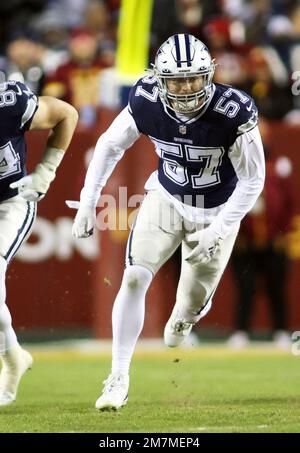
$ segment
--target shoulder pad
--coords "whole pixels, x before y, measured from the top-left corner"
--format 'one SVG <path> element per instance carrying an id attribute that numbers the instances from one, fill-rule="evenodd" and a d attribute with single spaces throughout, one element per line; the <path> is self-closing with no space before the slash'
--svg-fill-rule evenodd
<path id="1" fill-rule="evenodd" d="M 219 95 L 212 110 L 224 115 L 228 118 L 233 120 L 232 124 L 237 128 L 237 135 L 242 134 L 252 129 L 257 125 L 258 119 L 258 115 L 257 108 L 253 99 L 248 94 L 241 90 L 239 90 L 227 85 L 218 84 L 218 91 Z"/>
<path id="2" fill-rule="evenodd" d="M 158 90 L 156 78 L 153 76 L 147 76 L 139 80 L 132 88 L 129 95 L 129 110 L 132 115 L 138 109 L 144 108 L 145 102 L 157 103 L 159 95 Z"/>

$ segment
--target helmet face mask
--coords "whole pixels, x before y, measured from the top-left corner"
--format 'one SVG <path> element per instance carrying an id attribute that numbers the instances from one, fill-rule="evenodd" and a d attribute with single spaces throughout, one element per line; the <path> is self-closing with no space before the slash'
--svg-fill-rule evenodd
<path id="1" fill-rule="evenodd" d="M 167 41 L 165 41 L 157 52 L 153 69 L 158 82 L 159 94 L 162 102 L 173 111 L 181 113 L 191 113 L 196 112 L 202 109 L 209 99 L 212 91 L 212 80 L 215 69 L 215 64 L 210 55 L 207 48 L 203 42 L 191 35 L 183 34 L 171 36 Z M 178 88 L 174 87 L 172 81 L 176 81 Z"/>

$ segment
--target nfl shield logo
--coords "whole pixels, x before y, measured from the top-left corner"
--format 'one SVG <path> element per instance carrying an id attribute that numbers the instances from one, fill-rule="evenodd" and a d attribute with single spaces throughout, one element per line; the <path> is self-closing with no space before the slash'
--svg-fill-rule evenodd
<path id="1" fill-rule="evenodd" d="M 185 135 L 187 131 L 187 127 L 184 125 L 180 125 L 179 128 L 179 132 L 184 135 L 184 133 Z"/>

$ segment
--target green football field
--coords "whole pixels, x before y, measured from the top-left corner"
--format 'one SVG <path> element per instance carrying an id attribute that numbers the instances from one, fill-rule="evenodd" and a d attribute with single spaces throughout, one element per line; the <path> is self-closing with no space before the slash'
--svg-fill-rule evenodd
<path id="1" fill-rule="evenodd" d="M 173 433 L 232 432 L 300 432 L 300 357 L 272 350 L 248 349 L 241 352 L 233 352 L 223 347 L 213 348 L 208 347 L 194 350 L 160 350 L 156 352 L 139 352 L 135 355 L 131 372 L 131 383 L 128 404 L 119 412 L 97 412 L 93 405 L 102 387 L 102 381 L 109 373 L 110 359 L 109 354 L 93 354 L 70 352 L 43 352 L 33 354 L 35 361 L 33 369 L 26 374 L 22 381 L 17 402 L 0 410 L 0 432 L 88 432 L 109 433 L 142 432 L 146 433 L 159 432 Z"/>

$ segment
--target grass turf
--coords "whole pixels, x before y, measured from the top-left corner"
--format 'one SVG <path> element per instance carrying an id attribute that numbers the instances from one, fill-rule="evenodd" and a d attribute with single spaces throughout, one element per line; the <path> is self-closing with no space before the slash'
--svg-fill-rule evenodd
<path id="1" fill-rule="evenodd" d="M 94 403 L 102 388 L 102 380 L 107 376 L 110 366 L 110 356 L 74 353 L 36 353 L 34 367 L 23 378 L 17 401 L 8 407 L 0 408 L 0 433 L 25 432 L 95 432 L 102 433 L 163 432 L 167 433 L 234 432 L 300 432 L 300 368 L 299 357 L 274 351 L 249 349 L 242 352 L 231 352 L 223 347 L 192 350 L 178 350 L 138 353 L 134 357 L 131 373 L 131 383 L 128 404 L 119 413 L 99 412 L 94 409 Z"/>

